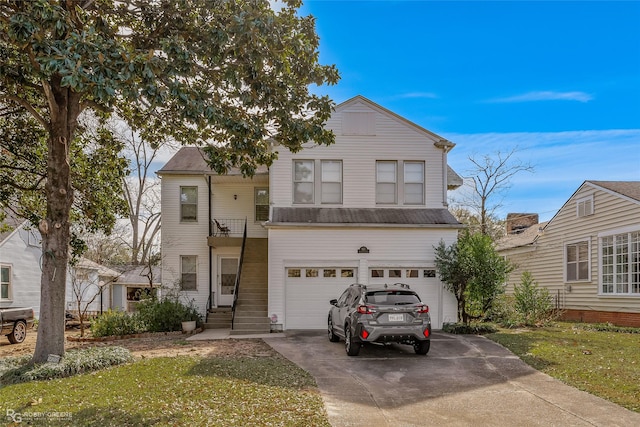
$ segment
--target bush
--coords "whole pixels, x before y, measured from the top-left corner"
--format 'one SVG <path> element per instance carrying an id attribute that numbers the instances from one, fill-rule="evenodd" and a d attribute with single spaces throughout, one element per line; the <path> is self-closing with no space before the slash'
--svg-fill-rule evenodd
<path id="1" fill-rule="evenodd" d="M 145 324 L 140 320 L 139 316 L 116 310 L 109 310 L 98 317 L 91 322 L 91 332 L 95 337 L 128 335 L 140 333 L 145 331 Z"/>
<path id="2" fill-rule="evenodd" d="M 523 324 L 529 326 L 541 325 L 549 322 L 552 317 L 552 301 L 548 289 L 538 287 L 530 272 L 524 271 L 521 277 L 521 283 L 514 288 L 515 310 L 519 315 Z"/>
<path id="3" fill-rule="evenodd" d="M 467 324 L 461 323 L 445 323 L 442 330 L 445 332 L 455 334 L 470 334 L 479 335 L 493 333 L 497 332 L 497 328 L 493 325 L 488 323 L 471 323 Z"/>
<path id="4" fill-rule="evenodd" d="M 30 355 L 17 358 L 7 358 L 0 366 L 0 379 L 3 384 L 12 384 L 31 381 L 68 377 L 74 375 L 98 370 L 132 361 L 133 357 L 127 348 L 115 347 L 90 347 L 85 349 L 71 350 L 65 354 L 59 363 L 49 363 L 30 365 Z"/>
<path id="5" fill-rule="evenodd" d="M 168 297 L 161 299 L 155 297 L 151 297 L 141 301 L 137 307 L 137 314 L 142 322 L 146 325 L 146 329 L 151 332 L 164 332 L 181 330 L 181 323 L 184 321 L 195 320 L 199 327 L 202 323 L 202 318 L 198 311 L 192 304 L 188 305 L 183 304 L 176 298 Z"/>

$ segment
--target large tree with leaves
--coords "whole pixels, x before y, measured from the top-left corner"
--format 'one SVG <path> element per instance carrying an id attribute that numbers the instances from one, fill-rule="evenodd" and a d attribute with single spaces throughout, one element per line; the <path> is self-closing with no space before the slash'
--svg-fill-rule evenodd
<path id="1" fill-rule="evenodd" d="M 73 175 L 80 114 L 91 110 L 106 114 L 113 112 L 126 121 L 144 140 L 153 141 L 170 137 L 182 143 L 202 145 L 213 170 L 222 173 L 235 165 L 246 175 L 252 175 L 259 164 L 270 165 L 277 154 L 271 150 L 270 139 L 276 137 L 281 147 L 296 151 L 309 139 L 319 144 L 332 144 L 335 136 L 322 125 L 330 116 L 333 103 L 329 98 L 310 94 L 309 85 L 335 84 L 339 76 L 335 67 L 318 64 L 318 41 L 313 17 L 298 16 L 299 0 L 290 0 L 276 13 L 265 0 L 35 0 L 26 2 L 5 0 L 0 2 L 0 103 L 30 116 L 30 125 L 37 128 L 46 144 L 27 144 L 27 153 L 41 149 L 46 172 L 40 181 L 47 209 L 38 223 L 43 236 L 41 320 L 33 362 L 42 362 L 50 354 L 64 354 L 64 294 L 72 218 L 70 214 L 75 198 L 75 188 L 80 185 Z M 9 136 L 2 128 L 0 139 Z M 93 173 L 100 174 L 104 169 L 96 168 Z"/>
<path id="2" fill-rule="evenodd" d="M 490 237 L 481 233 L 473 233 L 468 230 L 463 230 L 456 242 L 447 247 L 442 240 L 434 249 L 436 257 L 435 262 L 439 272 L 440 278 L 444 283 L 446 288 L 456 296 L 458 307 L 458 319 L 467 325 L 472 318 L 481 318 L 488 312 L 497 296 L 503 292 L 504 284 L 513 268 L 511 264 L 496 252 Z"/>

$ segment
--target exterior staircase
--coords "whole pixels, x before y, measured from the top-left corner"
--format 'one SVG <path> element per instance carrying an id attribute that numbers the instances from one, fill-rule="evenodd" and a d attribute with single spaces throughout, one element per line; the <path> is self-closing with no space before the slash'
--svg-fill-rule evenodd
<path id="1" fill-rule="evenodd" d="M 231 307 L 223 307 L 211 309 L 207 314 L 207 320 L 204 328 L 219 329 L 231 329 L 231 335 L 263 334 L 270 332 L 270 321 L 268 317 L 268 239 L 248 238 L 246 242 L 235 316 L 232 330 L 232 314 Z"/>

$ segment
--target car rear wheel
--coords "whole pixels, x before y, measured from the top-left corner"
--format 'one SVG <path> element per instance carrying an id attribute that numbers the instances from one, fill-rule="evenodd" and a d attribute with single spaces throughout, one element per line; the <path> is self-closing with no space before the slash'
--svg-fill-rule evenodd
<path id="1" fill-rule="evenodd" d="M 333 342 L 337 342 L 339 341 L 339 337 L 335 334 L 333 328 L 333 324 L 331 316 L 329 316 L 328 321 L 328 336 L 330 341 Z"/>
<path id="2" fill-rule="evenodd" d="M 413 344 L 414 350 L 416 354 L 421 354 L 423 355 L 428 353 L 430 349 L 430 340 L 427 340 L 423 341 L 417 341 Z"/>
<path id="3" fill-rule="evenodd" d="M 15 323 L 12 332 L 7 336 L 11 344 L 16 344 L 21 343 L 25 340 L 27 331 L 26 323 L 21 320 Z"/>
<path id="4" fill-rule="evenodd" d="M 360 344 L 354 341 L 353 339 L 350 325 L 345 325 L 345 348 L 347 355 L 352 356 L 358 356 L 360 349 Z"/>

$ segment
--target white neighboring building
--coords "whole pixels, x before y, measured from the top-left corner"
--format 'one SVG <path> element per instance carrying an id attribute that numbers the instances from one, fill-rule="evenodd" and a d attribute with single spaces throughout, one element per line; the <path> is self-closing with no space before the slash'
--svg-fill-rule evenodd
<path id="1" fill-rule="evenodd" d="M 296 154 L 274 146 L 280 156 L 269 169 L 263 168 L 251 179 L 244 179 L 237 170 L 221 176 L 211 171 L 198 148 L 184 147 L 158 172 L 162 180 L 162 277 L 164 286 L 177 286 L 204 311 L 216 312 L 235 305 L 234 329 L 256 332 L 266 329 L 325 329 L 330 299 L 338 297 L 349 284 L 358 282 L 363 284 L 408 283 L 430 307 L 434 329 L 440 329 L 443 323 L 456 321 L 456 301 L 437 277 L 434 248 L 442 239 L 447 245 L 454 243 L 461 225 L 447 209 L 447 190 L 459 187 L 463 181 L 447 166 L 447 155 L 454 144 L 359 95 L 337 106 L 327 125 L 336 134 L 336 143 L 328 147 L 308 144 Z M 238 298 L 234 305 L 234 285 L 240 273 Z M 247 233 L 243 240 L 245 221 Z"/>

